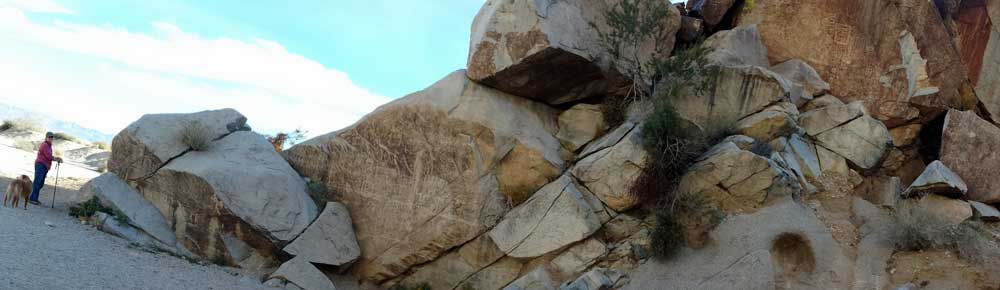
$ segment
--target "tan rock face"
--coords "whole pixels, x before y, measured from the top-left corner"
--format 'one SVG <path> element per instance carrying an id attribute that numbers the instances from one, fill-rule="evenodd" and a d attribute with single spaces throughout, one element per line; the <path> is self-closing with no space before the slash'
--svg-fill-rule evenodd
<path id="1" fill-rule="evenodd" d="M 325 183 L 333 196 L 346 205 L 351 212 L 362 254 L 355 268 L 361 278 L 375 282 L 383 282 L 406 272 L 410 267 L 432 261 L 446 251 L 472 240 L 494 226 L 510 207 L 514 195 L 501 189 L 529 190 L 538 180 L 555 179 L 544 174 L 563 171 L 564 165 L 559 153 L 560 143 L 555 137 L 557 113 L 547 106 L 470 82 L 463 71 L 457 71 L 423 91 L 415 93 L 380 108 L 352 127 L 307 141 L 285 152 L 286 159 L 303 175 Z M 533 176 L 518 174 L 531 172 Z"/>
<path id="2" fill-rule="evenodd" d="M 771 67 L 771 70 L 779 74 L 792 83 L 791 98 L 798 105 L 802 105 L 815 97 L 819 96 L 830 89 L 830 85 L 822 79 L 816 71 L 807 63 L 798 59 L 792 59 Z"/>
<path id="3" fill-rule="evenodd" d="M 843 125 L 830 130 L 816 136 L 818 145 L 823 147 L 844 157 L 852 164 L 862 170 L 870 170 L 878 167 L 884 160 L 893 147 L 891 137 L 883 123 L 868 116 L 862 116 Z"/>
<path id="4" fill-rule="evenodd" d="M 912 124 L 890 129 L 890 135 L 892 136 L 893 142 L 896 147 L 906 147 L 912 145 L 916 142 L 918 136 L 923 126 L 920 124 Z"/>
<path id="5" fill-rule="evenodd" d="M 717 77 L 711 98 L 692 95 L 683 96 L 674 101 L 677 112 L 684 118 L 700 126 L 705 126 L 716 120 L 738 120 L 749 115 L 760 111 L 768 106 L 781 100 L 786 96 L 787 92 L 781 83 L 781 77 L 763 68 L 751 66 L 740 66 L 738 67 L 722 67 Z"/>
<path id="6" fill-rule="evenodd" d="M 591 141 L 601 136 L 608 130 L 608 126 L 604 119 L 599 105 L 585 104 L 578 104 L 559 115 L 559 131 L 557 135 L 564 147 L 571 152 L 575 152 Z"/>
<path id="7" fill-rule="evenodd" d="M 765 158 L 744 150 L 731 143 L 725 143 L 717 146 L 709 151 L 702 160 L 692 166 L 689 172 L 680 180 L 680 191 L 704 196 L 726 212 L 747 212 L 755 210 L 763 205 L 773 187 L 780 187 L 778 179 L 784 178 L 780 169 L 775 168 L 777 165 Z"/>
<path id="8" fill-rule="evenodd" d="M 1000 29 L 997 25 L 1000 21 L 1000 1 L 990 0 L 981 0 L 977 1 L 962 1 L 961 5 L 952 10 L 957 32 L 956 42 L 962 59 L 976 93 L 994 119 L 1000 119 L 1000 65 Z"/>
<path id="9" fill-rule="evenodd" d="M 766 68 L 770 67 L 767 48 L 763 44 L 758 28 L 754 25 L 737 27 L 731 30 L 720 31 L 714 34 L 705 41 L 703 45 L 712 49 L 705 58 L 711 63 L 726 66 L 735 66 L 748 65 Z"/>
<path id="10" fill-rule="evenodd" d="M 589 189 L 608 206 L 617 211 L 625 211 L 637 205 L 638 200 L 632 197 L 630 193 L 631 185 L 638 177 L 649 161 L 649 156 L 639 143 L 639 130 L 633 130 L 630 134 L 626 135 L 620 142 L 612 147 L 599 151 L 581 160 L 572 170 L 572 174 L 581 181 L 583 185 Z"/>
<path id="11" fill-rule="evenodd" d="M 598 31 L 609 31 L 603 14 L 620 1 L 581 1 L 489 0 L 481 9 L 473 24 L 467 75 L 473 80 L 515 95 L 535 99 L 553 104 L 561 104 L 598 95 L 623 93 L 622 88 L 630 83 L 619 73 L 635 70 L 623 63 L 612 68 L 609 54 L 598 42 L 599 36 Z M 663 6 L 667 14 L 661 28 L 663 32 L 662 38 L 651 37 L 644 39 L 637 51 L 625 51 L 626 55 L 638 54 L 640 62 L 644 63 L 658 53 L 657 49 L 668 52 L 672 50 L 675 35 L 680 26 L 680 13 L 665 2 L 654 4 Z M 589 23 L 594 23 L 598 29 L 593 28 Z"/>
<path id="12" fill-rule="evenodd" d="M 486 234 L 464 245 L 457 250 L 443 256 L 428 264 L 415 268 L 413 273 L 402 280 L 399 284 L 406 285 L 416 285 L 422 283 L 429 283 L 433 289 L 454 289 L 460 284 L 467 283 L 467 279 L 503 258 L 504 254 Z M 516 271 L 506 282 L 510 282 L 517 276 Z M 513 269 L 520 269 L 520 262 Z M 511 276 L 509 274 L 500 276 Z"/>
<path id="13" fill-rule="evenodd" d="M 776 138 L 789 133 L 795 124 L 787 114 L 774 111 L 763 111 L 740 120 L 738 127 L 741 134 L 763 142 L 768 142 Z"/>
<path id="14" fill-rule="evenodd" d="M 963 179 L 968 186 L 967 199 L 988 203 L 1000 202 L 1000 175 L 993 169 L 1000 168 L 1000 128 L 980 118 L 973 112 L 952 111 L 948 112 L 942 139 L 941 156 L 940 161 Z"/>
<path id="15" fill-rule="evenodd" d="M 910 104 L 933 108 L 963 107 L 975 102 L 971 95 L 962 93 L 968 76 L 932 1 L 906 0 L 892 5 L 887 1 L 817 0 L 777 0 L 773 1 L 757 1 L 754 8 L 743 13 L 738 20 L 740 25 L 757 24 L 772 63 L 777 63 L 792 59 L 802 59 L 812 66 L 830 85 L 831 93 L 847 101 L 862 100 L 872 115 L 880 120 L 904 120 L 912 118 L 917 109 Z M 938 88 L 937 94 L 925 89 L 930 87 Z M 926 60 L 926 66 L 921 68 L 922 60 Z"/>

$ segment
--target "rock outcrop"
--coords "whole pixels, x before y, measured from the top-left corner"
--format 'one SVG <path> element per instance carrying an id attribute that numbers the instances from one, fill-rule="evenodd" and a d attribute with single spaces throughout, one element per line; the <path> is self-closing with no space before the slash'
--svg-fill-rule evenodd
<path id="1" fill-rule="evenodd" d="M 771 63 L 778 63 L 793 59 L 802 59 L 815 69 L 830 85 L 830 93 L 847 101 L 862 101 L 874 118 L 889 122 L 890 127 L 916 119 L 920 113 L 920 108 L 932 108 L 940 111 L 949 108 L 971 108 L 975 106 L 976 99 L 968 90 L 968 77 L 959 54 L 932 1 L 906 1 L 906 5 L 889 5 L 884 1 L 806 0 L 802 1 L 757 1 L 752 9 L 744 9 L 738 19 L 739 26 L 757 24 Z"/>
<path id="2" fill-rule="evenodd" d="M 314 181 L 323 182 L 351 212 L 362 254 L 355 268 L 362 279 L 380 283 L 400 275 L 413 266 L 433 261 L 446 251 L 471 241 L 497 224 L 513 205 L 528 199 L 538 189 L 556 179 L 565 168 L 556 134 L 557 112 L 543 104 L 511 95 L 474 83 L 467 78 L 465 71 L 457 71 L 428 88 L 383 106 L 351 127 L 307 141 L 284 152 L 285 156 L 298 172 Z"/>
<path id="3" fill-rule="evenodd" d="M 178 243 L 197 256 L 254 269 L 266 267 L 276 259 L 277 248 L 293 240 L 307 227 L 317 214 L 315 205 L 306 192 L 306 184 L 281 156 L 277 154 L 263 136 L 245 130 L 246 118 L 233 109 L 187 114 L 146 115 L 132 124 L 115 138 L 110 170 L 130 185 L 144 200 L 117 185 L 112 175 L 106 175 L 100 187 L 115 189 L 103 191 L 110 203 L 135 219 L 136 225 L 158 238 L 166 237 L 159 219 L 165 219 Z M 209 147 L 197 152 L 181 141 L 180 133 L 184 126 L 196 121 L 210 136 Z M 149 204 L 156 208 L 157 212 L 150 212 Z"/>
<path id="4" fill-rule="evenodd" d="M 623 75 L 638 69 L 623 62 L 614 63 L 609 51 L 600 44 L 600 32 L 609 33 L 604 13 L 615 7 L 621 0 L 599 2 L 576 0 L 564 1 L 488 0 L 474 20 L 468 62 L 468 76 L 475 81 L 521 97 L 530 98 L 553 104 L 562 104 L 594 96 L 626 93 L 622 90 L 632 83 Z M 654 27 L 661 33 L 642 39 L 637 49 L 620 52 L 624 55 L 636 55 L 640 64 L 645 67 L 649 60 L 672 50 L 676 33 L 681 25 L 681 13 L 665 2 L 655 2 L 655 7 L 642 7 L 643 13 L 664 12 L 666 16 L 659 27 Z M 636 80 L 641 83 L 647 83 L 651 80 Z"/>
<path id="5" fill-rule="evenodd" d="M 636 206 L 638 202 L 630 193 L 632 183 L 637 179 L 649 161 L 649 156 L 639 143 L 639 130 L 633 130 L 613 146 L 593 153 L 579 161 L 572 171 L 573 175 L 580 180 L 585 187 L 590 190 L 602 201 L 615 211 L 626 211 Z"/>
<path id="6" fill-rule="evenodd" d="M 952 110 L 947 114 L 941 139 L 940 161 L 965 181 L 968 186 L 968 199 L 987 203 L 995 203 L 1000 202 L 1000 179 L 996 171 L 989 168 L 1000 168 L 1000 128 L 982 119 L 973 112 L 965 112 Z"/>
<path id="7" fill-rule="evenodd" d="M 739 148 L 733 143 L 727 142 L 710 149 L 700 161 L 692 166 L 689 172 L 681 178 L 679 187 L 682 192 L 704 196 L 719 208 L 729 212 L 748 212 L 753 211 L 763 206 L 768 197 L 789 196 L 798 190 L 792 186 L 795 182 L 788 183 L 788 179 L 793 178 L 788 171 L 769 159 Z"/>

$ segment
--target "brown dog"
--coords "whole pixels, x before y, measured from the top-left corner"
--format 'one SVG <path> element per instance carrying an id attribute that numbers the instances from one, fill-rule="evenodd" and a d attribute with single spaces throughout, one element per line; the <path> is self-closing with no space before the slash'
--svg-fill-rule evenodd
<path id="1" fill-rule="evenodd" d="M 26 211 L 28 202 L 28 197 L 31 193 L 33 184 L 30 178 L 25 175 L 23 175 L 18 178 L 11 181 L 4 194 L 3 201 L 3 205 L 7 206 L 8 199 L 12 201 L 12 207 L 17 209 L 19 201 L 23 200 L 23 207 Z"/>

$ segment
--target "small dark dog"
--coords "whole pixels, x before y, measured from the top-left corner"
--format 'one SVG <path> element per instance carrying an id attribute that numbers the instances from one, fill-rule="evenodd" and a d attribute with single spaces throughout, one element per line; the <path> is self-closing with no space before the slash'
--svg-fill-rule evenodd
<path id="1" fill-rule="evenodd" d="M 23 175 L 18 178 L 11 181 L 4 194 L 3 201 L 3 205 L 7 206 L 8 199 L 12 201 L 12 207 L 17 208 L 20 201 L 23 199 L 23 207 L 26 211 L 28 202 L 28 198 L 32 190 L 33 185 L 31 180 L 27 175 Z"/>

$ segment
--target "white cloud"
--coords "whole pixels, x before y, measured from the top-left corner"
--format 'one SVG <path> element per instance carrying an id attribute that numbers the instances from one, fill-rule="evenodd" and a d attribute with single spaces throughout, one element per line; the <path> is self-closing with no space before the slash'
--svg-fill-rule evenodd
<path id="1" fill-rule="evenodd" d="M 73 14 L 74 12 L 51 0 L 0 0 L 0 7 L 10 7 L 30 12 L 39 13 Z"/>
<path id="2" fill-rule="evenodd" d="M 190 33 L 171 23 L 155 22 L 153 33 L 138 33 L 115 27 L 74 24 L 59 21 L 48 23 L 36 22 L 24 16 L 25 7 L 0 6 L 0 43 L 6 43 L 0 50 L 0 78 L 8 82 L 0 82 L 0 101 L 35 109 L 110 133 L 116 132 L 144 113 L 169 112 L 185 112 L 231 107 L 247 115 L 255 129 L 263 131 L 287 130 L 302 127 L 314 135 L 325 133 L 348 125 L 389 99 L 356 86 L 345 73 L 327 67 L 306 57 L 289 52 L 279 43 L 261 39 L 246 41 L 224 38 L 209 39 Z"/>

